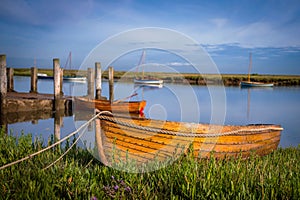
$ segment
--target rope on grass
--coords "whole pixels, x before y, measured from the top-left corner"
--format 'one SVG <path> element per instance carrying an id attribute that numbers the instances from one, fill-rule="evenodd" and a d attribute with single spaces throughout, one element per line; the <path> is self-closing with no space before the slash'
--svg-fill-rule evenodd
<path id="1" fill-rule="evenodd" d="M 87 127 L 86 125 L 84 129 L 82 132 L 70 147 L 57 159 L 49 165 L 46 167 L 42 169 L 45 170 L 51 167 L 52 166 L 64 157 L 73 147 L 83 135 L 84 134 Z"/>
<path id="2" fill-rule="evenodd" d="M 101 115 L 105 113 L 107 114 L 111 114 L 111 112 L 107 111 L 101 111 L 94 116 L 88 121 L 84 124 L 80 126 L 77 130 L 71 133 L 67 136 L 53 144 L 39 151 L 29 155 L 23 158 L 13 162 L 7 164 L 0 167 L 0 170 L 2 170 L 6 168 L 19 163 L 35 156 L 45 151 L 50 149 L 55 146 L 61 143 L 66 140 L 72 136 L 76 134 L 82 129 L 88 125 L 88 124 Z"/>

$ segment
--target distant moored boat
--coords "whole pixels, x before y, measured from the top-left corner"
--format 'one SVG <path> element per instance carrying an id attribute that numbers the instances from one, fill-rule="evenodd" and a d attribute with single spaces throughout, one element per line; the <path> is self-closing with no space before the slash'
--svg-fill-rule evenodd
<path id="1" fill-rule="evenodd" d="M 250 74 L 252 66 L 252 55 L 250 52 L 249 60 L 250 60 L 249 64 L 248 75 L 248 80 L 246 81 L 241 81 L 240 84 L 241 87 L 272 87 L 275 85 L 272 83 L 268 83 L 256 82 L 252 82 L 250 79 Z"/>
<path id="2" fill-rule="evenodd" d="M 147 78 L 144 77 L 144 68 L 142 72 L 142 77 L 137 77 L 134 79 L 134 83 L 136 84 L 147 85 L 161 85 L 162 87 L 163 82 L 164 81 L 160 79 L 156 79 L 152 78 L 151 79 Z M 143 65 L 145 60 L 146 54 L 145 50 L 144 50 L 140 59 L 139 63 L 137 67 L 137 69 L 142 65 Z"/>
<path id="3" fill-rule="evenodd" d="M 78 75 L 74 76 L 76 75 L 66 76 L 64 74 L 63 79 L 64 81 L 73 82 L 84 82 L 88 79 L 84 76 L 76 76 Z M 69 66 L 69 70 L 73 69 L 72 68 L 72 66 L 71 62 L 72 60 L 72 56 L 71 52 L 70 52 L 64 68 L 67 69 L 68 64 Z"/>
<path id="4" fill-rule="evenodd" d="M 273 87 L 274 85 L 273 83 L 269 83 L 255 82 L 241 81 L 240 85 L 242 86 L 240 87 Z"/>

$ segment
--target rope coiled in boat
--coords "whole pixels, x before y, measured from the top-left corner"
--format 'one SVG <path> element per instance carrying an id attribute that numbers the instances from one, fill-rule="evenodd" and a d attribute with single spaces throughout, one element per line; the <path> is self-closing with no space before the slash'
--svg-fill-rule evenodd
<path id="1" fill-rule="evenodd" d="M 122 120 L 116 119 L 116 118 L 104 115 L 100 115 L 99 118 L 103 120 L 105 120 L 125 126 L 145 131 L 158 133 L 163 134 L 165 134 L 175 136 L 194 137 L 202 138 L 211 137 L 216 137 L 232 135 L 237 134 L 243 132 L 251 134 L 253 134 L 257 132 L 268 131 L 280 131 L 284 129 L 280 127 L 272 127 L 254 128 L 248 129 L 250 128 L 230 131 L 226 132 L 218 133 L 198 134 L 193 133 L 193 128 L 191 128 L 191 133 L 187 133 L 172 131 L 156 128 L 137 125 L 133 123 L 126 122 Z M 193 124 L 196 125 L 198 124 Z"/>

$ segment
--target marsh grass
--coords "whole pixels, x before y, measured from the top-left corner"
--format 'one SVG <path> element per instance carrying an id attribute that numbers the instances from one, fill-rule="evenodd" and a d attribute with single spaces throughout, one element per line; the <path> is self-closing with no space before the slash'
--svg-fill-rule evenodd
<path id="1" fill-rule="evenodd" d="M 300 199 L 300 146 L 277 150 L 267 156 L 261 157 L 252 156 L 245 160 L 240 158 L 224 160 L 217 160 L 213 158 L 205 160 L 198 160 L 193 158 L 191 153 L 178 159 L 171 164 L 156 171 L 141 173 L 129 173 L 105 166 L 91 156 L 87 150 L 75 146 L 64 158 L 49 169 L 42 170 L 60 156 L 69 146 L 73 141 L 69 141 L 64 147 L 47 151 L 26 161 L 0 171 L 0 199 L 126 199 Z M 8 135 L 1 131 L 0 138 L 0 166 L 26 156 L 43 148 L 43 142 L 38 138 L 33 140 L 30 134 L 23 134 L 17 138 Z"/>
<path id="2" fill-rule="evenodd" d="M 202 85 L 211 84 L 220 84 L 222 81 L 225 86 L 238 86 L 241 81 L 246 81 L 248 76 L 245 74 L 221 74 L 222 80 L 219 79 L 219 75 L 213 74 L 208 74 L 188 73 L 174 73 L 152 72 L 145 72 L 145 76 L 148 77 L 163 79 L 165 82 L 180 83 L 186 83 Z M 296 75 L 279 75 L 257 74 L 251 74 L 251 81 L 269 83 L 273 83 L 277 86 L 300 86 L 300 76 Z M 114 73 L 114 78 L 117 80 L 122 79 L 122 81 L 132 81 L 136 76 L 140 76 L 136 72 L 116 71 Z M 87 76 L 87 70 L 64 70 L 64 76 L 73 76 L 77 75 L 82 76 Z M 14 71 L 14 75 L 25 76 L 30 76 L 30 69 L 24 68 L 15 68 Z M 53 69 L 38 69 L 38 72 L 47 74 L 49 76 L 53 76 Z M 108 72 L 107 70 L 102 73 L 102 77 L 105 79 L 108 79 Z"/>

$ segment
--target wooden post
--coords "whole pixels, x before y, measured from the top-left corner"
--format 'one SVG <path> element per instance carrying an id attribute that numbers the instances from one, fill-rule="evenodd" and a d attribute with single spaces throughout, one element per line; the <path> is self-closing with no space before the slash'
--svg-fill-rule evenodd
<path id="1" fill-rule="evenodd" d="M 7 91 L 11 92 L 14 91 L 14 69 L 12 68 L 7 68 Z"/>
<path id="2" fill-rule="evenodd" d="M 62 68 L 60 68 L 60 95 L 63 96 L 64 95 L 63 92 L 63 73 L 64 69 Z"/>
<path id="3" fill-rule="evenodd" d="M 60 140 L 61 136 L 61 129 L 62 121 L 61 112 L 64 112 L 60 109 L 62 102 L 61 98 L 63 95 L 63 70 L 60 66 L 59 59 L 53 59 L 53 65 L 54 73 L 53 71 L 54 81 L 54 105 L 55 109 L 54 122 L 54 131 L 55 139 L 56 141 Z M 57 148 L 60 149 L 60 146 Z"/>
<path id="4" fill-rule="evenodd" d="M 61 83 L 61 75 L 60 77 L 61 72 L 59 60 L 60 59 L 56 58 L 54 59 L 53 60 L 53 68 L 54 84 L 54 109 L 55 111 L 59 110 L 59 105 L 61 94 L 61 87 L 60 89 Z"/>
<path id="5" fill-rule="evenodd" d="M 0 128 L 5 127 L 6 127 L 7 130 L 7 127 L 4 122 L 4 119 L 7 117 L 4 115 L 5 111 L 6 104 L 7 86 L 7 82 L 6 65 L 6 55 L 0 55 L 0 80 L 1 78 L 0 85 Z"/>
<path id="6" fill-rule="evenodd" d="M 96 82 L 96 93 L 95 97 L 96 99 L 100 99 L 101 97 L 102 84 L 101 79 L 102 75 L 101 68 L 101 64 L 98 62 L 96 62 L 95 65 L 95 72 L 96 78 L 95 76 Z"/>
<path id="7" fill-rule="evenodd" d="M 93 98 L 94 96 L 94 79 L 95 75 L 94 74 L 94 70 L 92 68 L 88 68 L 87 76 L 88 82 L 88 98 Z"/>
<path id="8" fill-rule="evenodd" d="M 6 55 L 0 55 L 0 79 L 1 77 L 0 86 L 0 97 L 1 99 L 6 97 L 7 91 L 7 81 L 6 64 Z"/>
<path id="9" fill-rule="evenodd" d="M 114 71 L 113 67 L 109 67 L 109 99 L 111 103 L 114 101 Z"/>
<path id="10" fill-rule="evenodd" d="M 37 74 L 37 68 L 35 67 L 31 67 L 31 88 L 30 93 L 37 93 L 37 77 L 38 79 Z"/>

